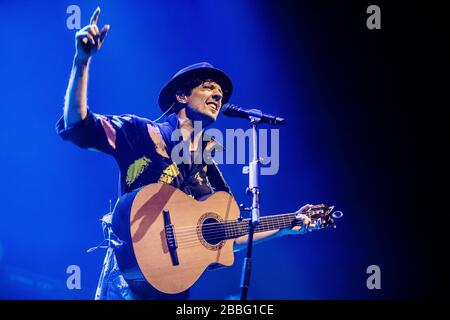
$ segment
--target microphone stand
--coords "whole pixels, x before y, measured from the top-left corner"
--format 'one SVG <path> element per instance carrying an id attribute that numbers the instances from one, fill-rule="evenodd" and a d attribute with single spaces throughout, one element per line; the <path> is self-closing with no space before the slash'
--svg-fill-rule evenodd
<path id="1" fill-rule="evenodd" d="M 252 161 L 249 164 L 249 185 L 247 189 L 247 194 L 252 194 L 252 204 L 251 209 L 252 213 L 252 217 L 249 222 L 248 231 L 247 251 L 242 271 L 241 282 L 241 295 L 240 300 L 247 300 L 250 279 L 253 241 L 254 232 L 259 222 L 260 212 L 260 197 L 259 199 L 260 191 L 259 183 L 260 167 L 260 162 L 258 150 L 257 127 L 262 118 L 251 116 L 249 118 L 252 125 L 252 131 L 253 153 Z"/>

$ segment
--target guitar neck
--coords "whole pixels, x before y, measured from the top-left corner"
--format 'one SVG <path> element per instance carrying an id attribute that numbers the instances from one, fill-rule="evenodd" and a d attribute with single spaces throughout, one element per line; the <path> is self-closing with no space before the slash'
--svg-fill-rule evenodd
<path id="1" fill-rule="evenodd" d="M 260 217 L 258 226 L 254 230 L 255 233 L 274 230 L 287 228 L 291 228 L 296 217 L 297 213 L 290 213 L 284 214 Z M 248 230 L 250 219 L 243 219 L 241 220 L 228 221 L 223 223 L 226 239 L 231 239 L 240 237 L 248 234 Z"/>

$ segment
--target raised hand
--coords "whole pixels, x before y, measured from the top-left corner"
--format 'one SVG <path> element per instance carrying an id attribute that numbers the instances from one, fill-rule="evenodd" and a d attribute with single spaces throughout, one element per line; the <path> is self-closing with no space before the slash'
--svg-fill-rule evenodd
<path id="1" fill-rule="evenodd" d="M 90 24 L 84 27 L 77 32 L 75 36 L 76 42 L 76 53 L 77 57 L 83 60 L 87 60 L 95 53 L 100 49 L 102 45 L 110 27 L 108 24 L 104 25 L 100 32 L 97 24 L 101 8 L 97 7 L 92 16 L 90 20 Z"/>

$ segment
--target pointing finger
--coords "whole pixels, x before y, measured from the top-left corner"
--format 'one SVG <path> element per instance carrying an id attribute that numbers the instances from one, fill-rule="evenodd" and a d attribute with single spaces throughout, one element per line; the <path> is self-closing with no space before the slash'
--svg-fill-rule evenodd
<path id="1" fill-rule="evenodd" d="M 97 8 L 94 12 L 90 20 L 90 23 L 91 25 L 94 24 L 96 25 L 99 17 L 100 12 L 100 8 L 98 6 Z"/>

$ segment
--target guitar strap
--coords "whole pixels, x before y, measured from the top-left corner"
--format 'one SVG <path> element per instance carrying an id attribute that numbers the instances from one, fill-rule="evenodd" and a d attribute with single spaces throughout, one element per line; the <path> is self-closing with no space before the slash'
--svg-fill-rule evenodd
<path id="1" fill-rule="evenodd" d="M 215 161 L 211 159 L 212 163 L 206 167 L 208 168 L 206 174 L 211 185 L 215 190 L 216 191 L 224 191 L 232 195 L 231 189 L 230 189 L 223 176 Z"/>

